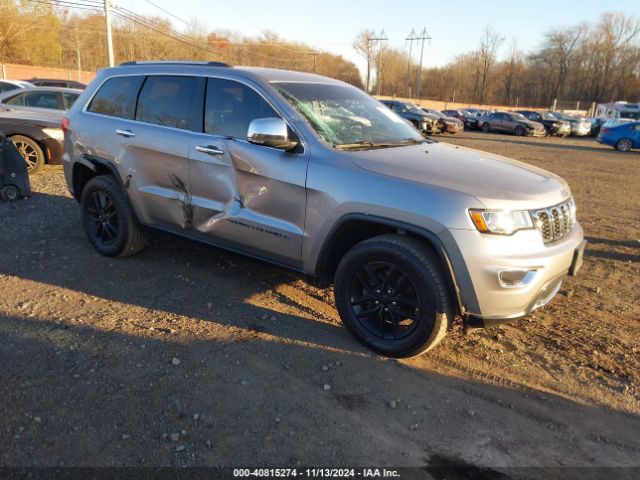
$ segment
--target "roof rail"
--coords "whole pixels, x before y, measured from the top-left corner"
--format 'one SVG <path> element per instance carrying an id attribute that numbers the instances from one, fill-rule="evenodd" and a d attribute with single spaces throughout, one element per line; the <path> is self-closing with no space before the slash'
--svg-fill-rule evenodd
<path id="1" fill-rule="evenodd" d="M 226 63 L 214 61 L 202 61 L 204 62 L 196 61 L 129 61 L 120 64 L 119 66 L 151 65 L 175 65 L 198 66 L 223 67 L 229 68 L 233 66 Z"/>

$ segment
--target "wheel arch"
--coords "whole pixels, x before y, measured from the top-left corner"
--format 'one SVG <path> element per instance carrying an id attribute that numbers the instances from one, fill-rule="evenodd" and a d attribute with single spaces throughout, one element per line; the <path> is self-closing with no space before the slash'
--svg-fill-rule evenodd
<path id="1" fill-rule="evenodd" d="M 74 163 L 72 173 L 72 184 L 75 199 L 79 201 L 81 197 L 83 188 L 91 178 L 102 175 L 111 175 L 124 187 L 118 171 L 113 165 L 105 160 L 95 156 L 85 156 Z"/>
<path id="2" fill-rule="evenodd" d="M 320 251 L 313 276 L 320 285 L 327 285 L 331 284 L 338 265 L 340 261 L 350 248 L 367 239 L 380 235 L 392 233 L 414 237 L 419 239 L 432 250 L 438 259 L 443 272 L 447 280 L 448 288 L 454 303 L 455 310 L 460 315 L 465 315 L 467 309 L 462 300 L 460 287 L 449 255 L 443 243 L 435 233 L 425 228 L 392 219 L 364 214 L 347 214 L 338 220 L 329 233 Z"/>
<path id="3" fill-rule="evenodd" d="M 39 146 L 42 151 L 45 158 L 45 163 L 48 164 L 51 160 L 51 153 L 49 149 L 42 139 L 38 138 L 41 137 L 33 134 L 29 132 L 13 131 L 13 132 L 4 134 L 7 138 L 11 139 L 16 136 L 21 136 L 27 138 L 35 143 Z"/>

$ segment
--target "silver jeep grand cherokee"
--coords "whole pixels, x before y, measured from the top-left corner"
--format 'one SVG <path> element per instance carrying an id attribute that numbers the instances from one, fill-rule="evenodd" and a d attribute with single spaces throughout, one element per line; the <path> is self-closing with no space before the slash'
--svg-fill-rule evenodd
<path id="1" fill-rule="evenodd" d="M 101 71 L 69 112 L 63 123 L 65 138 L 64 170 L 69 189 L 80 204 L 85 232 L 92 245 L 104 256 L 126 256 L 137 252 L 145 245 L 145 228 L 161 229 L 293 269 L 316 280 L 319 285 L 334 284 L 336 306 L 347 329 L 370 349 L 388 356 L 404 357 L 421 354 L 438 344 L 457 314 L 470 326 L 486 326 L 523 316 L 553 299 L 566 275 L 574 275 L 581 265 L 584 240 L 568 185 L 559 177 L 534 167 L 499 156 L 429 140 L 381 103 L 356 88 L 336 80 L 298 72 L 256 68 L 233 67 L 218 63 L 130 63 Z"/>

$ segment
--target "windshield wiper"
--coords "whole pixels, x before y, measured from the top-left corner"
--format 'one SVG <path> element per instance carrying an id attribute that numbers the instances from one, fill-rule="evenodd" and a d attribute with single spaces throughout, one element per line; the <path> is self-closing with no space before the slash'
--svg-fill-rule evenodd
<path id="1" fill-rule="evenodd" d="M 343 150 L 362 148 L 389 148 L 401 146 L 406 145 L 410 145 L 424 143 L 431 143 L 432 141 L 426 138 L 421 140 L 416 139 L 412 138 L 408 138 L 397 141 L 391 142 L 374 142 L 367 140 L 362 141 L 358 142 L 341 144 L 335 144 L 334 147 L 338 149 L 345 149 Z"/>

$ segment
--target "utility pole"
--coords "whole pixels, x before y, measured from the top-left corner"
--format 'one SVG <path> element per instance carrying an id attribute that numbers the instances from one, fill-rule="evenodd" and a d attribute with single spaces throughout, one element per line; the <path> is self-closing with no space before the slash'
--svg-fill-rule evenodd
<path id="1" fill-rule="evenodd" d="M 421 40 L 421 50 L 419 68 L 416 77 L 416 88 L 415 92 L 416 98 L 420 98 L 421 90 L 421 82 L 423 62 L 424 44 L 425 40 L 431 40 L 431 38 L 428 34 L 425 27 L 420 36 L 415 38 L 415 40 Z"/>
<path id="2" fill-rule="evenodd" d="M 316 72 L 316 57 L 320 54 L 316 52 L 311 52 L 313 53 L 309 53 L 309 55 L 313 56 L 313 69 L 312 71 L 314 75 Z"/>
<path id="3" fill-rule="evenodd" d="M 406 81 L 405 92 L 405 97 L 410 99 L 410 83 L 411 71 L 412 51 L 412 47 L 415 35 L 414 29 L 413 28 L 408 38 L 406 39 L 409 43 L 409 51 L 407 69 Z"/>
<path id="4" fill-rule="evenodd" d="M 385 36 L 384 28 L 378 37 L 371 38 L 370 41 L 381 41 L 380 46 L 378 54 L 378 60 L 377 83 L 377 94 L 380 95 L 381 91 L 381 79 L 382 55 L 384 46 L 383 42 L 389 39 Z"/>
<path id="5" fill-rule="evenodd" d="M 114 57 L 112 35 L 111 21 L 110 10 L 110 0 L 104 0 L 105 24 L 106 28 L 107 44 L 107 48 L 109 67 L 113 67 L 115 62 L 114 61 Z"/>
<path id="6" fill-rule="evenodd" d="M 81 60 L 80 45 L 79 24 L 79 20 L 77 16 L 76 16 L 75 20 L 76 34 L 76 49 L 77 59 L 76 57 L 77 65 L 77 69 L 78 81 L 80 82 L 82 81 L 81 72 Z"/>

